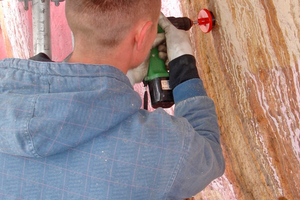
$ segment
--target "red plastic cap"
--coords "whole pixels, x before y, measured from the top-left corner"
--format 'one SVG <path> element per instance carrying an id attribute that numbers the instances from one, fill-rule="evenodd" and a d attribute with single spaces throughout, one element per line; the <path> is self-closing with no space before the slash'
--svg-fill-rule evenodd
<path id="1" fill-rule="evenodd" d="M 207 33 L 211 31 L 213 27 L 213 19 L 214 21 L 212 14 L 207 9 L 203 9 L 199 11 L 198 19 L 199 25 L 202 32 Z"/>

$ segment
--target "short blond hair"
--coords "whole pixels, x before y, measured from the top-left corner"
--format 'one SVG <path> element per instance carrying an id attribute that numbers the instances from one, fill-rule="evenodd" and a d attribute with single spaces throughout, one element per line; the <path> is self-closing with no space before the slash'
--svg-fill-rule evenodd
<path id="1" fill-rule="evenodd" d="M 76 43 L 76 37 L 84 38 L 92 44 L 102 45 L 104 47 L 108 48 L 118 45 L 130 30 L 141 17 L 147 17 L 153 20 L 157 16 L 158 18 L 161 5 L 161 0 L 66 0 L 66 16 L 70 27 L 74 35 Z"/>

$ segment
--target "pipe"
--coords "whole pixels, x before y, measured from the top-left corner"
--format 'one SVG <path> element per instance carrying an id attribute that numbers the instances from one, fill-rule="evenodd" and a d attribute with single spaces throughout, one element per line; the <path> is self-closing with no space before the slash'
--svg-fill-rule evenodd
<path id="1" fill-rule="evenodd" d="M 52 58 L 51 45 L 51 34 L 50 13 L 50 0 L 32 0 L 32 12 L 33 34 L 33 41 L 34 55 L 36 55 L 39 53 L 44 53 L 49 56 L 50 60 Z"/>

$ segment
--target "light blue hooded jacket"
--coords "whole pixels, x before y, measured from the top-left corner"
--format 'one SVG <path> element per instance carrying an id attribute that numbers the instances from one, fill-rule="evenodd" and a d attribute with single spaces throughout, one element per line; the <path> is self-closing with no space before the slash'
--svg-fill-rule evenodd
<path id="1" fill-rule="evenodd" d="M 212 180 L 222 175 L 224 171 L 224 160 L 220 145 L 219 130 L 215 108 L 213 101 L 207 97 L 201 79 L 191 79 L 179 85 L 174 89 L 175 106 L 175 116 L 170 116 L 162 109 L 151 112 L 141 109 L 141 98 L 134 90 L 125 74 L 111 66 L 42 62 L 20 59 L 5 59 L 0 61 L 0 199 L 52 199 L 106 199 L 111 200 L 138 199 L 181 199 L 190 197 L 196 194 L 206 187 Z"/>

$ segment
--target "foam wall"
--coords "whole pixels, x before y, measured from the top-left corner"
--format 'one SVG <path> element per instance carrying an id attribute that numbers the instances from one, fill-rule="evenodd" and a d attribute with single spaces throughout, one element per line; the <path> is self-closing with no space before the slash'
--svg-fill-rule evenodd
<path id="1" fill-rule="evenodd" d="M 15 0 L 4 0 L 0 2 L 0 22 L 2 29 L 0 37 L 0 45 L 2 40 L 4 40 L 0 49 L 0 55 L 3 57 L 28 58 L 33 56 L 32 26 L 31 13 L 31 7 L 30 5 L 28 11 L 24 10 L 24 4 Z M 67 24 L 64 12 L 64 7 L 65 3 L 63 1 L 58 8 L 52 3 L 50 4 L 51 14 L 51 33 L 52 59 L 55 61 L 62 61 L 68 54 L 72 52 L 72 41 L 71 32 Z M 31 3 L 29 1 L 29 6 Z"/>
<path id="2" fill-rule="evenodd" d="M 276 199 L 284 197 L 291 200 L 300 199 L 300 105 L 300 85 L 299 81 L 300 55 L 300 4 L 298 0 L 277 1 L 273 0 L 255 0 L 251 1 L 241 0 L 216 0 L 212 1 L 202 0 L 191 1 L 187 0 L 181 0 L 183 15 L 196 19 L 198 10 L 206 8 L 212 11 L 215 15 L 217 24 L 211 33 L 205 35 L 196 27 L 192 27 L 191 36 L 198 64 L 198 69 L 209 95 L 213 98 L 216 104 L 221 130 L 222 144 L 226 159 L 226 171 L 223 177 L 215 181 L 206 189 L 198 195 L 195 199 L 243 199 L 247 200 L 256 199 Z"/>

